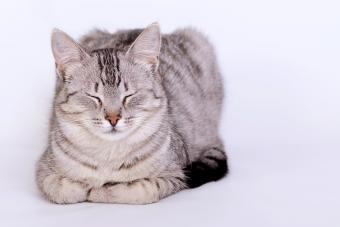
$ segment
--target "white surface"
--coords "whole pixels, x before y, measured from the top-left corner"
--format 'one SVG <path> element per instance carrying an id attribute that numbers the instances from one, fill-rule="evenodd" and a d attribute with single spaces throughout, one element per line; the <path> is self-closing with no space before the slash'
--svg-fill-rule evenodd
<path id="1" fill-rule="evenodd" d="M 130 1 L 85 1 L 73 2 L 65 0 L 51 1 L 4 1 L 0 3 L 0 95 L 1 99 L 0 124 L 0 226 L 183 226 L 254 226 L 265 227 L 340 226 L 340 184 L 339 180 L 340 166 L 340 109 L 339 105 L 340 93 L 340 2 L 326 0 L 315 1 L 311 0 L 259 1 L 244 0 L 238 1 Z M 184 191 L 155 204 L 144 206 L 101 204 L 82 204 L 63 206 L 50 204 L 40 198 L 34 183 L 34 163 L 45 147 L 48 118 L 54 84 L 54 65 L 50 49 L 50 32 L 53 27 L 60 27 L 75 38 L 93 27 L 98 26 L 113 31 L 119 28 L 142 27 L 156 20 L 160 22 L 164 32 L 169 32 L 178 27 L 189 25 L 196 26 L 208 34 L 216 47 L 220 63 L 226 82 L 227 96 L 221 132 L 229 151 L 231 172 L 228 177 L 217 183 L 211 183 L 195 190 Z"/>

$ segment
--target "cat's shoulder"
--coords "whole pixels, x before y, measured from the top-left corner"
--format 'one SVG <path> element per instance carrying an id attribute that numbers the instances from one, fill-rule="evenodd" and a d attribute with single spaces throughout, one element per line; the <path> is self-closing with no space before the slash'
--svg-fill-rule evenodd
<path id="1" fill-rule="evenodd" d="M 198 29 L 194 27 L 186 27 L 184 28 L 180 28 L 171 33 L 164 35 L 164 38 L 168 40 L 166 42 L 175 44 L 176 45 L 191 47 L 192 48 L 188 48 L 194 50 L 192 51 L 199 50 L 205 52 L 213 52 L 214 50 L 213 46 L 210 41 L 207 35 L 202 32 Z"/>

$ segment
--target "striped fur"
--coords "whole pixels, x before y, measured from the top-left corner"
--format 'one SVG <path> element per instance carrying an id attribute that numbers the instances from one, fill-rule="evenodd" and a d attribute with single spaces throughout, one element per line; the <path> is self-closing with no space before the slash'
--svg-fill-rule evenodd
<path id="1" fill-rule="evenodd" d="M 86 201 L 99 202 L 144 204 L 155 202 L 169 195 L 186 188 L 199 186 L 207 182 L 217 180 L 224 176 L 228 170 L 223 144 L 218 135 L 218 127 L 223 96 L 223 90 L 221 78 L 212 46 L 202 34 L 193 29 L 178 30 L 171 34 L 160 35 L 158 24 L 152 24 L 144 30 L 123 30 L 112 34 L 102 31 L 94 31 L 83 37 L 79 44 L 61 31 L 55 30 L 52 35 L 52 48 L 56 63 L 57 82 L 50 127 L 49 145 L 37 164 L 37 184 L 44 197 L 55 203 L 74 203 Z M 114 122 L 106 120 L 109 115 Z"/>

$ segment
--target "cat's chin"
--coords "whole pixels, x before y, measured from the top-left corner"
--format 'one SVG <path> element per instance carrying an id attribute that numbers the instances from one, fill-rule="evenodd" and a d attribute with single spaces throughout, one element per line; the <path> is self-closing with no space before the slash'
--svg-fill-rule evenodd
<path id="1" fill-rule="evenodd" d="M 129 130 L 123 130 L 125 131 L 119 130 L 113 128 L 104 132 L 96 132 L 95 134 L 102 139 L 109 141 L 116 141 L 124 139 L 129 135 Z"/>

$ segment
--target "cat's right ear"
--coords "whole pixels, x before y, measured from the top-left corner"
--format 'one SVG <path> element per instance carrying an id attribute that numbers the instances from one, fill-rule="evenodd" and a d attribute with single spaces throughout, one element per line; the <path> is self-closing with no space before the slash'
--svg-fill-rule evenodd
<path id="1" fill-rule="evenodd" d="M 58 75 L 63 77 L 69 73 L 73 69 L 81 65 L 81 63 L 84 59 L 90 57 L 83 48 L 69 36 L 64 32 L 60 30 L 55 28 L 52 32 L 51 42 L 52 50 L 56 65 Z"/>

